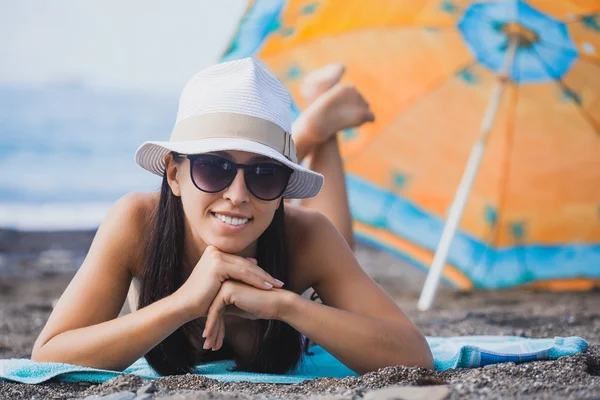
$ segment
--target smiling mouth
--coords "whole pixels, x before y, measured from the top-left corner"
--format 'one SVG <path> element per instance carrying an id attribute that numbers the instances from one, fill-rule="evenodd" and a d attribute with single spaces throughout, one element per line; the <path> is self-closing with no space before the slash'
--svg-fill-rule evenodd
<path id="1" fill-rule="evenodd" d="M 220 214 L 214 212 L 210 212 L 214 217 L 220 221 L 229 225 L 235 226 L 239 226 L 247 224 L 253 220 L 253 218 L 243 218 L 231 217 Z"/>

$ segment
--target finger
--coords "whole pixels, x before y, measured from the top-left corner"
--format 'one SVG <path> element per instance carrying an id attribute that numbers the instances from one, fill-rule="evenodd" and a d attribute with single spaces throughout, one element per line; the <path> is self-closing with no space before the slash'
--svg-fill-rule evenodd
<path id="1" fill-rule="evenodd" d="M 237 264 L 229 264 L 227 268 L 227 274 L 229 278 L 234 279 L 263 290 L 267 290 L 271 289 L 275 286 L 272 279 L 267 278 L 262 274 L 258 273 L 253 269 L 247 266 L 241 266 Z"/>
<path id="2" fill-rule="evenodd" d="M 281 288 L 285 284 L 279 280 L 274 278 L 268 273 L 257 265 L 258 261 L 252 257 L 247 257 L 252 260 L 248 260 L 247 258 L 219 251 L 219 255 L 222 261 L 237 266 L 237 268 L 241 270 L 240 273 L 249 274 L 244 270 L 248 269 L 259 278 L 249 281 L 238 275 L 237 277 L 229 276 L 231 278 L 239 280 L 261 289 L 271 289 L 273 286 Z M 228 269 L 225 271 L 221 270 L 221 273 L 229 274 L 232 269 Z M 266 281 L 270 285 L 264 285 Z M 258 280 L 262 278 L 262 282 Z M 252 280 L 252 277 L 247 278 Z"/>
<path id="3" fill-rule="evenodd" d="M 215 330 L 211 339 L 210 340 L 211 346 L 213 350 L 213 351 L 218 350 L 219 350 L 219 338 L 221 335 L 221 329 L 222 327 L 224 331 L 226 326 L 222 323 L 223 319 L 223 312 L 226 310 L 223 308 L 221 312 L 217 315 L 215 323 Z"/>
<path id="4" fill-rule="evenodd" d="M 218 343 L 218 339 L 220 336 L 221 325 L 220 320 L 223 318 L 220 318 L 216 325 L 214 336 L 211 339 L 211 347 L 213 351 L 215 351 L 219 349 Z"/>
<path id="5" fill-rule="evenodd" d="M 285 284 L 273 277 L 261 268 L 249 261 L 237 256 L 234 258 L 225 258 L 224 260 L 229 264 L 230 268 L 226 268 L 226 271 L 229 277 L 235 279 L 239 280 L 256 287 L 260 289 L 270 289 L 273 287 L 281 287 Z"/>
<path id="6" fill-rule="evenodd" d="M 215 328 L 212 336 L 210 340 L 212 350 L 215 351 L 219 349 L 220 347 L 219 343 L 219 339 L 221 335 L 222 330 L 224 335 L 224 316 L 225 306 L 219 312 L 215 318 L 216 318 L 215 324 Z"/>
<path id="7" fill-rule="evenodd" d="M 218 319 L 219 311 L 218 313 L 220 307 L 225 307 L 223 302 L 218 296 L 213 302 L 210 307 L 207 316 L 206 320 L 205 329 L 203 335 L 206 339 L 203 348 L 206 349 L 210 348 L 214 343 L 210 340 L 213 338 L 215 329 L 217 328 Z"/>
<path id="8" fill-rule="evenodd" d="M 204 338 L 203 349 L 207 349 L 209 344 L 208 340 L 207 339 L 207 335 L 206 322 L 205 322 L 203 331 L 202 336 Z"/>
<path id="9" fill-rule="evenodd" d="M 203 349 L 206 350 L 210 348 L 210 342 L 208 338 L 209 337 L 205 335 L 205 333 L 203 333 L 204 338 L 205 337 L 203 345 Z M 206 332 L 206 327 L 204 331 L 205 332 Z"/>
<path id="10" fill-rule="evenodd" d="M 225 328 L 224 317 L 221 317 L 220 320 L 219 335 L 217 341 L 218 349 L 222 347 L 224 342 L 225 332 Z"/>

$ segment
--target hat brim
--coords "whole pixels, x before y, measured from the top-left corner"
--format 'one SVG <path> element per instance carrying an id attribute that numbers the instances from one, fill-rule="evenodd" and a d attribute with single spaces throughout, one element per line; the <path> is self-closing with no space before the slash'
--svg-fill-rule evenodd
<path id="1" fill-rule="evenodd" d="M 145 169 L 159 176 L 163 176 L 165 167 L 164 157 L 172 151 L 183 154 L 197 154 L 217 151 L 236 150 L 254 153 L 266 156 L 284 164 L 294 170 L 283 195 L 284 198 L 295 199 L 311 198 L 317 195 L 323 186 L 324 180 L 323 175 L 305 168 L 289 160 L 278 151 L 266 145 L 250 140 L 239 138 L 207 138 L 193 141 L 165 142 L 159 141 L 147 141 L 138 148 L 135 154 L 135 162 Z"/>

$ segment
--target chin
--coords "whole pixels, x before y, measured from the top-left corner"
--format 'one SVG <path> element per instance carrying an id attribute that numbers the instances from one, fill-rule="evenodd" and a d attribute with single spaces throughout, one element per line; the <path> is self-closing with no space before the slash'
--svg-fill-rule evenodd
<path id="1" fill-rule="evenodd" d="M 244 250 L 250 244 L 245 242 L 247 241 L 242 241 L 238 239 L 226 238 L 218 238 L 214 240 L 210 243 L 220 250 L 226 253 L 235 254 L 240 252 Z"/>

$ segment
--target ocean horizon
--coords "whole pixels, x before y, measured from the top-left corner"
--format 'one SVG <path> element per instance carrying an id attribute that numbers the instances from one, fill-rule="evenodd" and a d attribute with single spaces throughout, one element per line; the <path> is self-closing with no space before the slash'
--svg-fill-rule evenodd
<path id="1" fill-rule="evenodd" d="M 155 191 L 160 188 L 160 178 L 144 170 L 134 162 L 135 150 L 146 140 L 168 140 L 177 112 L 178 97 L 139 92 L 92 89 L 76 82 L 65 82 L 34 87 L 16 86 L 0 86 L 0 228 L 24 230 L 65 230 L 94 229 L 98 227 L 112 204 L 128 192 Z"/>

